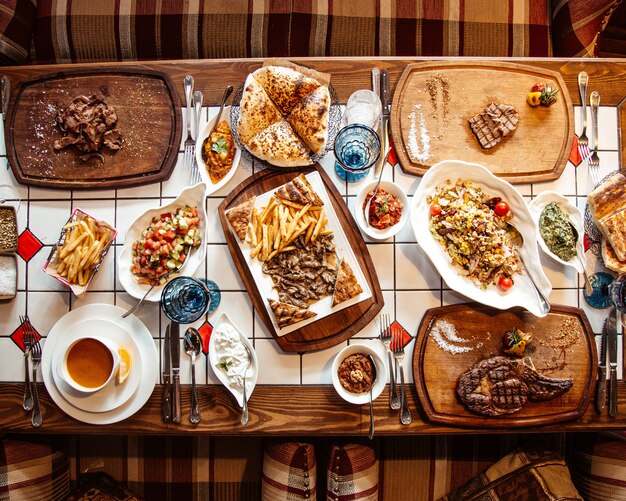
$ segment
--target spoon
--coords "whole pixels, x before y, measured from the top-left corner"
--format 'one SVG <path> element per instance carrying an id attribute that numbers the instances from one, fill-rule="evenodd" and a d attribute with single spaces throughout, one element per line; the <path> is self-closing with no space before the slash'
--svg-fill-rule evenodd
<path id="1" fill-rule="evenodd" d="M 367 226 L 370 227 L 369 216 L 369 211 L 371 203 L 378 191 L 386 162 L 386 158 L 390 150 L 389 150 L 385 156 L 380 171 L 379 176 L 372 195 L 368 200 L 365 207 L 364 211 L 364 215 Z"/>
<path id="2" fill-rule="evenodd" d="M 210 137 L 213 132 L 214 132 L 216 128 L 219 123 L 223 110 L 226 101 L 232 92 L 233 90 L 233 86 L 229 85 L 226 89 L 223 95 L 222 99 L 218 113 L 216 117 L 215 123 L 208 137 Z"/>
<path id="3" fill-rule="evenodd" d="M 192 386 L 191 391 L 191 409 L 189 419 L 192 424 L 197 424 L 201 418 L 199 410 L 196 389 L 195 363 L 197 355 L 201 352 L 202 346 L 202 339 L 198 331 L 194 327 L 189 327 L 186 332 L 184 337 L 183 344 L 186 354 L 191 357 Z"/>
<path id="4" fill-rule="evenodd" d="M 248 370 L 253 362 L 252 354 L 246 343 L 243 343 L 244 347 L 246 350 L 249 360 L 249 362 L 244 372 L 243 385 L 243 398 L 242 415 L 240 423 L 243 426 L 247 424 L 249 420 L 249 417 L 247 400 L 246 379 Z"/>
<path id="5" fill-rule="evenodd" d="M 374 361 L 372 357 L 368 355 L 371 364 L 374 371 L 374 377 L 370 385 L 369 394 L 370 421 L 368 437 L 371 441 L 374 436 L 374 422 L 373 399 L 373 384 L 376 377 L 376 372 L 375 365 Z"/>
<path id="6" fill-rule="evenodd" d="M 591 296 L 593 291 L 591 283 L 585 267 L 582 259 L 578 251 L 578 245 L 576 248 L 576 258 L 581 267 L 584 279 L 585 287 L 585 291 L 588 296 Z M 577 230 L 570 221 L 570 226 L 572 229 L 576 238 L 576 242 L 578 242 L 579 235 Z"/>
<path id="7" fill-rule="evenodd" d="M 122 314 L 121 318 L 126 318 L 140 308 L 140 307 L 146 299 L 150 293 L 157 285 L 161 285 L 171 275 L 181 270 L 182 265 L 179 267 L 174 269 L 163 275 L 154 283 L 151 286 L 144 295 L 133 307 L 128 310 L 123 314 Z"/>

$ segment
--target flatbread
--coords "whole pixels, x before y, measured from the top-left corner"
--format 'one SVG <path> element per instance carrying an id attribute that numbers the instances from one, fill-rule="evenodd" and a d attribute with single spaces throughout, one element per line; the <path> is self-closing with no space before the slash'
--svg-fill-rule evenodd
<path id="1" fill-rule="evenodd" d="M 617 173 L 599 186 L 588 195 L 588 204 L 590 212 L 598 225 L 605 218 L 616 213 L 621 211 L 626 208 L 626 178 L 622 173 Z"/>
<path id="2" fill-rule="evenodd" d="M 273 103 L 261 85 L 254 79 L 252 75 L 249 75 L 244 85 L 243 95 L 240 104 L 240 119 L 238 125 L 238 135 L 240 140 L 245 146 L 254 136 L 268 127 L 282 119 L 280 112 Z"/>
<path id="3" fill-rule="evenodd" d="M 306 96 L 322 85 L 316 80 L 290 68 L 279 66 L 266 66 L 257 70 L 252 74 L 256 80 L 265 90 L 270 98 L 284 116 L 287 116 L 298 103 Z"/>
<path id="4" fill-rule="evenodd" d="M 626 261 L 626 209 L 605 218 L 600 221 L 600 229 L 603 234 L 612 248 L 619 261 Z"/>
<path id="5" fill-rule="evenodd" d="M 283 328 L 290 325 L 297 323 L 317 315 L 316 313 L 310 310 L 296 307 L 296 306 L 283 302 L 267 298 L 268 300 L 278 324 L 279 328 Z"/>
<path id="6" fill-rule="evenodd" d="M 608 244 L 607 240 L 603 238 L 601 244 L 601 248 L 603 261 L 606 267 L 611 270 L 615 271 L 619 273 L 626 273 L 626 261 L 620 261 L 615 254 L 610 244 Z"/>
<path id="7" fill-rule="evenodd" d="M 291 181 L 280 187 L 276 190 L 275 194 L 278 198 L 304 205 L 309 204 L 316 206 L 323 206 L 323 202 L 317 194 L 304 175 L 302 173 Z"/>
<path id="8" fill-rule="evenodd" d="M 225 215 L 237 235 L 242 242 L 245 241 L 248 225 L 250 221 L 252 209 L 254 205 L 255 197 L 253 197 L 229 209 L 225 213 Z"/>
<path id="9" fill-rule="evenodd" d="M 271 125 L 253 137 L 246 146 L 249 151 L 257 157 L 279 167 L 294 167 L 310 165 L 312 160 L 304 146 L 289 124 L 284 119 Z"/>
<path id="10" fill-rule="evenodd" d="M 313 152 L 317 154 L 323 151 L 326 145 L 328 137 L 329 116 L 329 112 L 331 100 L 328 86 L 321 86 L 303 98 L 293 109 L 288 119 L 288 121 L 300 137 Z"/>
<path id="11" fill-rule="evenodd" d="M 340 303 L 357 296 L 364 291 L 359 284 L 348 262 L 342 258 L 339 268 L 335 285 L 335 291 L 333 295 L 333 307 Z"/>

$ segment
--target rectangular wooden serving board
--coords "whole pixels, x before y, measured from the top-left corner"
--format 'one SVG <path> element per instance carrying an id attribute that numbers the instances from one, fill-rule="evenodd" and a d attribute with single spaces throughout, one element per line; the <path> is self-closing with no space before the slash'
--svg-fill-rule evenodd
<path id="1" fill-rule="evenodd" d="M 430 308 L 423 318 L 418 331 L 413 363 L 414 378 L 419 399 L 429 420 L 449 425 L 490 428 L 503 428 L 544 425 L 575 419 L 583 415 L 595 388 L 597 373 L 597 355 L 593 331 L 584 312 L 577 308 L 553 305 L 549 314 L 543 318 L 536 317 L 523 309 L 498 310 L 475 303 Z M 518 412 L 493 417 L 476 414 L 467 409 L 456 394 L 458 378 L 478 361 L 498 355 L 521 359 L 503 352 L 502 336 L 514 327 L 532 335 L 533 339 L 526 349 L 526 353 L 539 373 L 550 378 L 571 379 L 574 383 L 567 392 L 556 398 L 541 402 L 528 401 Z M 436 340 L 443 320 L 454 326 L 457 331 L 447 338 Z"/>
<path id="2" fill-rule="evenodd" d="M 344 201 L 320 165 L 316 164 L 300 171 L 264 170 L 247 179 L 232 191 L 219 207 L 218 211 L 225 237 L 235 264 L 250 296 L 256 311 L 281 348 L 288 352 L 305 352 L 319 350 L 336 345 L 355 334 L 367 325 L 381 309 L 384 303 L 382 293 L 372 261 L 364 241 Z M 318 172 L 323 182 L 344 235 L 365 278 L 371 294 L 368 298 L 314 321 L 284 335 L 279 335 L 266 308 L 267 298 L 263 296 L 239 244 L 238 238 L 232 229 L 225 216 L 227 210 L 254 196 L 258 196 L 275 189 L 297 177 L 301 171 L 305 175 L 311 172 Z"/>
<path id="3" fill-rule="evenodd" d="M 512 183 L 527 183 L 554 180 L 560 176 L 568 160 L 574 135 L 573 107 L 565 82 L 558 72 L 512 62 L 466 61 L 425 62 L 407 65 L 396 87 L 392 105 L 390 123 L 397 155 L 404 172 L 421 176 L 433 165 L 443 160 L 461 160 L 486 166 L 495 174 Z M 513 106 L 519 114 L 519 122 L 516 130 L 491 149 L 483 149 L 469 127 L 468 118 L 483 112 L 490 102 Z M 536 82 L 542 82 L 558 90 L 557 101 L 554 105 L 533 107 L 527 104 L 526 97 Z"/>
<path id="4" fill-rule="evenodd" d="M 65 71 L 46 75 L 20 83 L 12 94 L 5 123 L 5 133 L 9 163 L 17 180 L 24 184 L 51 188 L 78 189 L 116 188 L 147 184 L 167 179 L 176 164 L 182 133 L 181 104 L 173 86 L 166 74 L 137 67 L 126 67 L 113 70 L 99 68 Z M 104 97 L 107 104 L 114 107 L 118 117 L 117 127 L 123 138 L 124 146 L 114 153 L 103 147 L 100 152 L 104 158 L 104 164 L 96 157 L 83 162 L 75 149 L 71 146 L 57 152 L 53 147 L 54 141 L 64 136 L 55 123 L 57 109 L 66 107 L 79 95 L 93 95 Z"/>

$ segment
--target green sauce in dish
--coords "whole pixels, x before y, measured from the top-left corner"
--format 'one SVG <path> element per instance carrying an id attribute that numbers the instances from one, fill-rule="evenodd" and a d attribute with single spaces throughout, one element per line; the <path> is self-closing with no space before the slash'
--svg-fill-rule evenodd
<path id="1" fill-rule="evenodd" d="M 566 262 L 572 260 L 576 255 L 576 250 L 577 234 L 568 217 L 555 202 L 551 202 L 545 207 L 540 216 L 539 223 L 539 227 L 541 235 L 549 249 L 562 260 Z"/>

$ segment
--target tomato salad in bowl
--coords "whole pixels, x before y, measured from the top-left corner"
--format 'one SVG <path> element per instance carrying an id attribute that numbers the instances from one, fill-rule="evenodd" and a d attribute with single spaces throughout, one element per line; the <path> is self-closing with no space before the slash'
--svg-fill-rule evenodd
<path id="1" fill-rule="evenodd" d="M 361 231 L 373 240 L 384 240 L 394 236 L 403 228 L 409 217 L 409 201 L 406 194 L 399 185 L 390 181 L 381 180 L 379 188 L 370 205 L 367 216 L 364 212 L 368 201 L 374 193 L 376 181 L 365 184 L 357 194 L 354 211 L 356 221 Z M 369 224 L 366 220 L 369 216 Z"/>

